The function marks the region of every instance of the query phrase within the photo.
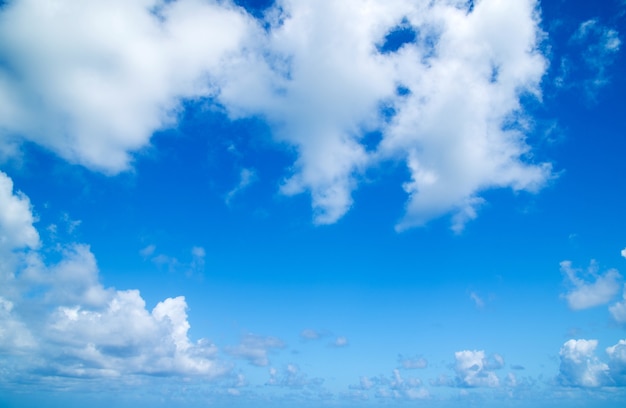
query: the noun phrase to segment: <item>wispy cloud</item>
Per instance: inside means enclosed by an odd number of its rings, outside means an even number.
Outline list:
[[[621,286],[622,277],[617,270],[611,269],[603,273],[599,273],[599,269],[596,262],[592,261],[590,265],[586,271],[572,267],[571,261],[564,261],[560,263],[561,271],[564,275],[567,283],[571,288],[568,292],[562,295],[567,301],[570,308],[576,310],[584,309],[605,304],[611,301],[617,294]]]

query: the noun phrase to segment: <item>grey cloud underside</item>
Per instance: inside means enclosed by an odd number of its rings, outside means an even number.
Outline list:
[[[537,47],[541,35],[536,1],[485,0],[476,4],[464,1],[354,0],[279,0],[258,19],[230,2],[191,0],[93,1],[82,4],[65,0],[43,5],[36,0],[17,0],[0,10],[0,128],[6,142],[0,143],[4,157],[14,151],[16,141],[28,140],[46,147],[68,160],[111,175],[129,169],[136,154],[149,145],[153,132],[175,125],[184,100],[210,100],[226,109],[231,119],[259,115],[271,124],[275,141],[293,146],[298,156],[279,189],[284,195],[310,193],[316,224],[334,223],[352,207],[352,194],[367,171],[388,160],[404,162],[411,177],[403,186],[408,195],[405,214],[396,226],[400,231],[452,212],[452,228],[459,233],[485,201],[478,194],[493,187],[536,192],[552,176],[549,163],[534,163],[525,139],[525,115],[520,99],[522,95],[540,96],[539,84],[548,63]],[[374,144],[364,136],[374,133],[382,135]],[[403,30],[411,35],[393,37]]]

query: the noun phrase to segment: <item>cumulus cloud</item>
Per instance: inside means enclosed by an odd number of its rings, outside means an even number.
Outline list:
[[[480,193],[493,187],[536,192],[551,176],[550,164],[533,162],[525,137],[521,95],[540,95],[539,84],[547,64],[538,47],[540,34],[536,0],[520,0],[511,4],[498,0],[484,0],[471,6],[465,1],[353,0],[279,0],[258,20],[230,2],[191,0],[144,0],[137,2],[96,0],[81,4],[64,0],[43,7],[36,0],[17,0],[6,5],[0,16],[0,58],[7,62],[0,70],[0,127],[6,140],[28,140],[47,147],[68,160],[112,174],[129,168],[134,153],[149,145],[153,132],[174,124],[185,101],[203,99],[223,107],[231,118],[262,117],[271,125],[275,141],[292,147],[297,156],[279,190],[286,195],[310,193],[315,223],[334,223],[352,207],[352,195],[366,171],[388,160],[405,162],[410,175],[404,186],[408,196],[405,214],[398,224],[399,230],[422,225],[435,218],[452,212],[452,229],[459,233],[485,202]],[[399,27],[413,33],[408,39],[389,45]],[[254,179],[245,173],[227,201]],[[380,140],[372,143],[367,134],[380,134]]]
[[[480,350],[463,350],[455,353],[455,364],[454,368],[456,375],[456,385],[462,387],[496,387],[500,385],[499,377],[491,370],[497,369],[502,367],[504,362],[500,355],[495,355],[492,362],[486,356],[484,351]]]
[[[625,258],[626,258],[626,248],[624,248],[621,252],[621,256]]]
[[[148,145],[152,132],[174,123],[182,100],[215,95],[215,90],[208,79],[227,55],[239,49],[249,25],[249,16],[227,3],[219,4],[213,1],[187,0],[173,2],[161,0],[145,0],[129,2],[123,0],[76,2],[63,0],[44,5],[35,0],[20,0],[7,3],[0,13],[0,58],[6,62],[0,69],[0,124],[3,134],[21,137],[47,147],[66,159],[105,172],[114,173],[127,169],[131,161],[131,154]]]
[[[31,210],[31,205],[29,199],[22,192],[14,192],[13,181],[6,173],[0,171],[0,251],[4,251],[22,248],[30,248],[35,249],[40,245],[39,234],[33,225],[35,218]]]
[[[607,364],[600,362],[595,355],[595,350],[598,344],[598,340],[575,340],[573,339],[566,342],[560,350],[560,364],[558,381],[563,385],[577,387],[597,387],[608,384],[609,381]]]
[[[566,283],[570,286],[570,290],[561,296],[567,300],[569,308],[576,310],[584,309],[605,304],[611,301],[619,291],[622,277],[617,270],[611,269],[602,274],[599,272],[597,263],[593,260],[586,271],[577,268],[573,268],[571,261],[563,261],[560,263],[561,271],[566,279]]]
[[[626,340],[621,340],[615,345],[607,348],[606,351],[609,357],[609,361],[608,365],[609,369],[609,373],[615,385],[622,386],[626,386]]]
[[[268,353],[274,350],[284,349],[286,346],[283,341],[275,337],[266,337],[253,334],[246,334],[239,345],[225,348],[225,351],[232,355],[246,360],[251,364],[257,366],[267,366],[269,363]]]
[[[54,252],[55,248],[38,249],[41,245],[33,223],[34,219],[27,196],[12,192],[12,182],[4,173],[0,173],[0,210],[0,227],[1,247],[0,275],[3,283],[0,287],[0,346],[3,356],[12,356],[17,372],[38,376],[85,377],[116,377],[136,374],[216,377],[226,373],[227,369],[215,359],[216,347],[205,338],[193,343],[188,336],[189,325],[186,312],[187,307],[184,297],[169,298],[159,303],[149,312],[138,290],[123,291],[104,287],[100,282],[96,259],[88,246],[83,244],[59,245],[58,261],[52,264],[46,263],[41,251]],[[10,214],[10,218],[4,220],[3,214]]]

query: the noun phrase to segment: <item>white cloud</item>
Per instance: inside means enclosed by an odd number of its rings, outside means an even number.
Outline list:
[[[577,387],[599,387],[608,383],[608,366],[604,363],[600,362],[594,353],[598,343],[597,340],[577,340],[571,339],[564,344],[560,351],[560,355],[559,382],[563,385]]]
[[[347,338],[343,336],[340,336],[335,339],[335,340],[331,345],[334,347],[345,347],[349,345],[348,339]]]
[[[475,292],[471,292],[470,295],[470,299],[474,302],[476,307],[479,309],[480,309],[484,308],[485,304],[484,300]]]
[[[609,307],[609,311],[616,322],[622,324],[626,324],[626,286],[624,286],[623,293],[623,299],[621,302],[617,302]]]
[[[610,77],[607,71],[613,63],[621,46],[621,42],[617,31],[601,24],[597,18],[582,22],[570,39],[570,45],[578,49],[562,58],[560,66],[561,70],[560,75],[557,79],[557,87],[573,87],[582,86],[590,99],[594,100],[599,90],[610,83]]]
[[[446,213],[453,213],[452,230],[460,232],[485,201],[478,194],[490,188],[537,191],[551,175],[550,166],[529,160],[520,95],[539,94],[539,83],[547,65],[537,46],[540,34],[536,0],[521,0],[510,4],[499,0],[482,0],[468,13],[467,3],[396,0],[280,0],[269,10],[264,21],[259,22],[229,2],[144,0],[140,2],[94,0],[83,4],[62,0],[43,7],[35,0],[14,1],[0,12],[0,39],[0,58],[11,62],[0,73],[0,125],[13,139],[18,136],[42,145],[71,161],[112,174],[130,167],[133,153],[148,145],[152,132],[174,124],[184,99],[210,98],[225,108],[231,117],[260,116],[270,122],[276,142],[292,146],[298,156],[280,190],[287,195],[310,192],[316,224],[334,223],[352,207],[352,196],[365,170],[387,160],[406,161],[411,177],[404,187],[409,196],[406,213],[398,225],[399,230],[421,225]],[[400,24],[420,34],[393,52],[381,51],[387,35]],[[379,131],[383,140],[370,146],[364,138],[369,131]],[[227,200],[252,181],[242,173],[240,183]]]
[[[609,357],[609,362],[608,364],[611,377],[614,384],[620,386],[626,386],[626,340],[621,340],[615,345],[607,348],[606,351]]]
[[[305,340],[316,340],[322,337],[324,334],[318,331],[311,329],[305,329],[300,333],[300,337]]]
[[[226,196],[225,201],[228,206],[234,197],[252,184],[257,180],[257,176],[255,171],[252,169],[243,168],[240,173],[240,178],[238,184],[232,190],[228,192]]]
[[[301,371],[297,365],[293,364],[288,364],[284,369],[280,371],[274,368],[270,368],[270,377],[266,384],[267,385],[284,387],[292,389],[315,388],[321,386],[324,380],[320,378],[311,378]]]
[[[127,169],[131,160],[131,154],[148,145],[153,132],[175,122],[181,99],[214,95],[216,91],[210,84],[209,77],[227,55],[238,50],[250,20],[241,10],[211,1],[187,0],[168,2],[161,0],[126,1],[122,0],[102,0],[77,3],[69,0],[60,0],[44,5],[35,0],[18,0],[4,6],[0,16],[0,58],[7,62],[0,71],[0,126],[4,134],[20,136],[47,147],[66,159],[111,174]]]
[[[280,1],[283,12],[264,45],[272,57],[271,62],[255,54],[229,71],[239,82],[225,80],[220,99],[235,116],[261,111],[272,122],[279,139],[295,145],[299,154],[294,175],[287,180],[282,190],[286,195],[310,191],[317,223],[332,223],[342,216],[352,205],[351,193],[357,187],[359,175],[367,166],[388,158],[406,160],[412,175],[405,187],[410,196],[406,216],[399,224],[400,229],[418,225],[451,211],[457,212],[453,228],[459,232],[467,221],[476,217],[476,209],[484,200],[476,195],[482,190],[494,187],[511,187],[516,190],[536,190],[550,174],[549,166],[524,163],[520,158],[529,150],[520,131],[503,131],[521,112],[519,96],[522,92],[538,93],[538,85],[546,65],[536,46],[539,30],[533,1],[519,1],[509,5],[497,0],[486,0],[477,4],[471,14],[454,2],[364,1]],[[423,42],[405,44],[395,53],[376,54],[376,48],[403,19],[422,36]],[[373,153],[361,141],[364,131],[381,130],[383,139]],[[391,107],[396,115],[390,119],[378,112],[382,104]],[[409,91],[407,96],[395,93],[398,84]],[[265,62],[267,70],[258,69]]]
[[[625,258],[626,258],[626,248],[624,248],[621,252],[621,256]]]
[[[611,269],[602,274],[598,274],[598,266],[593,260],[586,272],[572,267],[571,261],[562,261],[560,264],[561,270],[571,288],[569,292],[563,295],[567,301],[570,308],[576,310],[584,309],[608,303],[619,293],[621,276],[617,270]]]
[[[413,357],[415,358],[401,356],[398,356],[398,361],[402,368],[407,369],[422,369],[428,367],[428,362],[425,358],[421,357]]]
[[[484,351],[480,350],[465,350],[454,353],[456,362],[454,368],[456,375],[456,382],[459,387],[496,387],[500,385],[499,379],[491,369],[501,368],[498,366],[493,367],[487,358]]]
[[[35,219],[32,213],[29,199],[21,192],[13,193],[13,182],[6,174],[0,171],[0,251],[4,251],[28,247],[29,248],[36,249],[40,244],[39,235],[33,224]]]
[[[192,344],[187,335],[190,326],[187,320],[185,297],[170,298],[158,303],[151,313],[146,309],[145,302],[136,289],[128,291],[116,291],[105,307],[92,310],[78,306],[57,308],[50,318],[46,326],[48,338],[56,343],[63,343],[62,354],[52,356],[50,371],[67,376],[105,376],[135,373],[158,375],[201,375],[211,377],[223,374],[227,371],[213,360],[218,349],[204,339]],[[68,358],[75,360],[75,364],[67,364],[64,360]]]
[[[277,350],[285,348],[285,344],[280,339],[273,337],[265,337],[253,334],[246,334],[239,345],[225,348],[225,351],[234,356],[247,360],[251,364],[257,366],[267,366],[269,363],[268,353],[273,350]]]
[[[399,369],[394,369],[390,378],[383,375],[376,377],[361,377],[358,385],[351,385],[349,388],[353,390],[357,390],[357,393],[352,395],[357,396],[361,399],[369,399],[369,395],[367,392],[371,390],[375,391],[375,397],[383,399],[412,400],[427,399],[431,396],[428,390],[424,387],[420,379],[413,377],[403,377]]]
[[[218,377],[228,371],[215,359],[216,347],[203,338],[193,344],[188,336],[189,325],[184,297],[169,298],[157,304],[151,312],[146,309],[145,302],[137,290],[121,291],[104,287],[100,282],[96,259],[86,244],[70,244],[36,250],[40,245],[37,232],[32,225],[34,219],[27,197],[20,193],[13,193],[11,178],[0,172],[0,209],[5,209],[10,216],[7,221],[0,215],[0,235],[3,239],[0,264],[0,273],[3,283],[0,287],[0,349],[3,355],[11,356],[15,370],[10,374],[51,375],[65,377],[114,377],[136,374]],[[47,264],[43,256],[44,250],[47,255],[54,253],[61,259],[53,264]]]

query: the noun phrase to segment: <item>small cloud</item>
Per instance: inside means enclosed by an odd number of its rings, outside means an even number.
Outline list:
[[[562,295],[567,301],[570,308],[574,310],[578,310],[585,309],[605,304],[611,301],[619,291],[622,277],[617,270],[611,269],[603,274],[599,274],[597,263],[593,260],[586,271],[582,271],[581,269],[573,268],[570,261],[564,261],[560,263],[561,271],[565,276],[567,284],[572,287],[569,292]]]
[[[140,255],[145,259],[146,259],[152,256],[154,253],[156,249],[156,246],[154,245],[149,245],[139,251]]]
[[[284,349],[286,347],[282,340],[275,337],[266,337],[253,334],[246,334],[239,345],[225,348],[225,351],[233,356],[247,360],[251,364],[257,366],[265,366],[269,365],[268,353],[274,350]]]
[[[456,385],[460,387],[496,387],[500,385],[499,377],[491,370],[501,368],[498,364],[500,361],[503,365],[503,359],[496,359],[497,353],[492,360],[488,359],[483,350],[464,350],[455,353],[455,358],[456,362],[454,368],[456,375]]]
[[[413,358],[409,357],[405,357],[399,354],[398,361],[401,367],[405,369],[422,369],[428,367],[428,362],[425,358],[421,357],[415,357]]]
[[[346,337],[340,336],[335,339],[335,341],[330,345],[333,347],[338,347],[336,348],[345,347],[349,345],[348,340]]]
[[[625,258],[626,258],[626,248],[624,248],[621,252],[621,256]]]
[[[511,365],[510,368],[514,370],[525,370],[525,367],[521,365],[515,364],[513,365]]]
[[[483,309],[485,305],[485,303],[483,299],[475,292],[471,292],[470,295],[470,299],[474,302],[476,307],[479,309]]]
[[[230,191],[226,194],[225,203],[229,206],[233,198],[256,181],[257,181],[257,175],[254,169],[249,169],[245,168],[241,170],[238,184]]]
[[[305,340],[315,340],[320,339],[323,335],[323,334],[315,330],[311,329],[305,329],[300,333],[300,337]]]
[[[609,307],[609,311],[612,316],[617,323],[626,325],[626,284],[623,290],[623,294],[622,301],[618,302],[613,305]]]

